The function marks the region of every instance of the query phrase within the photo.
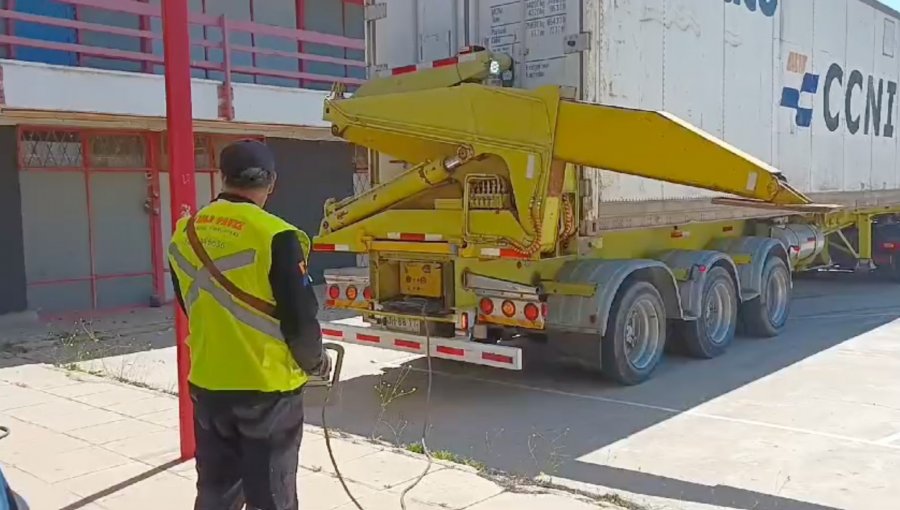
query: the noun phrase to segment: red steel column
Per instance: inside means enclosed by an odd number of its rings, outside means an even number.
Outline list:
[[[193,214],[196,210],[195,179],[191,91],[190,43],[189,34],[189,10],[187,0],[163,0],[162,5],[168,140],[168,149],[172,220],[173,224],[181,217]],[[176,303],[175,327],[177,344],[178,377],[181,454],[183,461],[195,457],[195,440],[193,426],[193,412],[187,381],[190,364],[190,356],[186,343],[188,331],[187,320]]]

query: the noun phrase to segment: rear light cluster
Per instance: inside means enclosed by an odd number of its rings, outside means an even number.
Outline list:
[[[494,310],[494,306],[493,301],[489,298],[482,298],[479,305],[479,309],[483,315],[492,315]]]
[[[456,329],[460,331],[468,331],[470,326],[470,314],[467,312],[459,313],[457,322]]]
[[[333,284],[328,287],[327,294],[330,301],[339,301],[341,300],[353,302],[359,298],[359,288],[355,285],[348,285],[342,290],[340,285]],[[362,293],[362,296],[365,301],[372,301],[374,297],[374,293],[370,287],[365,287]]]
[[[482,317],[502,316],[508,319],[523,318],[529,322],[537,322],[547,317],[548,311],[547,303],[519,302],[507,299],[505,300],[494,299],[485,297],[479,301],[479,312]],[[498,303],[499,305],[499,314],[495,314]]]

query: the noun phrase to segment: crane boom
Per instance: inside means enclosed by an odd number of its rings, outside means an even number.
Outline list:
[[[605,106],[575,101],[565,96],[561,88],[552,86],[529,90],[486,86],[477,82],[509,68],[511,60],[481,50],[454,65],[370,81],[351,98],[338,94],[325,102],[324,119],[332,124],[332,133],[354,143],[416,165],[412,169],[358,197],[326,203],[321,235],[330,234],[441,187],[444,197],[459,200],[464,217],[472,215],[467,197],[490,190],[510,195],[490,203],[504,203],[520,228],[511,233],[508,222],[503,233],[487,228],[485,232],[516,246],[549,247],[542,225],[549,217],[548,208],[558,207],[566,164],[581,165],[720,192],[745,199],[748,204],[801,206],[811,201],[786,183],[781,174],[767,164],[667,113]],[[418,209],[436,209],[435,196],[417,203]],[[473,235],[467,218],[459,227],[461,238]],[[478,188],[473,181],[487,182],[494,178],[498,182]],[[455,182],[457,186],[445,189],[448,182]]]
[[[810,203],[809,199],[789,185],[778,171],[765,163],[697,129],[676,117],[664,112],[644,111],[561,100],[553,156],[567,162],[678,184],[686,185],[781,205],[797,205]]]

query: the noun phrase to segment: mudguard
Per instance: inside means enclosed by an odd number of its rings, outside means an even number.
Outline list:
[[[574,333],[605,334],[611,307],[620,288],[627,278],[640,273],[655,284],[665,302],[667,318],[674,319],[684,318],[676,280],[670,269],[662,262],[650,259],[610,260],[583,259],[570,262],[564,265],[554,280],[559,283],[588,284],[596,285],[592,296],[583,296],[552,294],[548,296],[548,315],[546,321],[547,329]]]
[[[771,255],[782,257],[788,265],[788,269],[793,269],[785,247],[778,239],[765,237],[740,237],[742,238],[721,239],[713,243],[712,248],[728,254],[735,262],[740,284],[740,292],[742,301],[750,301],[760,296],[762,284],[762,273],[767,258]]]
[[[672,269],[678,281],[678,287],[685,318],[694,319],[700,316],[704,289],[708,275],[708,270],[716,265],[720,265],[726,269],[732,277],[736,290],[741,288],[737,267],[733,260],[725,253],[718,251],[700,251],[674,250],[660,255],[660,260]]]

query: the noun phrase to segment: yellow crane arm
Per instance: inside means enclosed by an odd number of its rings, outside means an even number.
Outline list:
[[[731,194],[746,198],[782,205],[797,205],[811,203],[809,199],[789,185],[778,171],[765,163],[703,132],[667,113],[620,108],[564,100],[560,103],[553,154],[555,158],[571,163]]]
[[[560,199],[562,176],[560,163],[569,163],[721,192],[746,199],[742,205],[755,206],[809,207],[810,200],[789,185],[776,169],[667,113],[611,107],[565,99],[559,86],[528,90],[486,86],[476,82],[509,67],[510,60],[482,51],[453,66],[410,73],[400,81],[392,78],[374,79],[349,98],[339,94],[325,102],[324,119],[332,124],[332,134],[415,165],[401,175],[360,196],[326,204],[321,234],[338,232],[392,207],[410,206],[406,199],[428,193],[440,186],[462,203],[463,214],[468,215],[467,193],[510,193],[509,199],[490,203],[508,204],[520,227],[516,232],[493,232],[496,236],[519,244],[534,243],[547,220],[545,206]],[[467,174],[493,175],[507,184],[480,189],[468,189]],[[416,203],[418,209],[431,209],[425,197]]]

